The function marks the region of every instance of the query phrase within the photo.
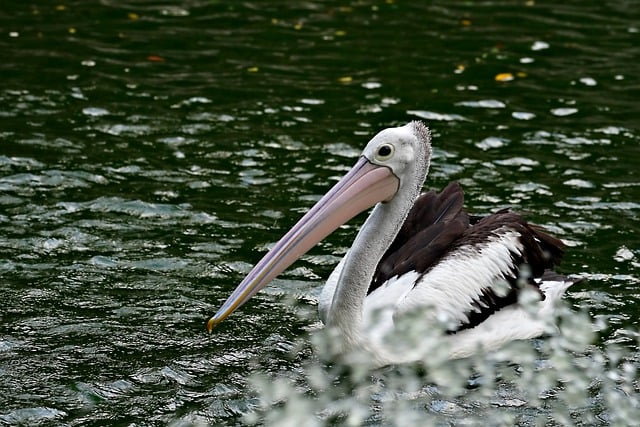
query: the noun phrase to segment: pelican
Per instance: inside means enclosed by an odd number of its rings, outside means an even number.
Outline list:
[[[420,361],[424,354],[401,350],[386,338],[395,333],[404,314],[412,312],[423,313],[423,322],[446,325],[444,333],[449,358],[466,358],[480,349],[493,350],[510,341],[534,338],[547,332],[557,301],[576,280],[555,273],[550,269],[561,260],[564,250],[563,243],[538,226],[528,223],[518,214],[505,209],[484,217],[470,215],[463,208],[463,191],[457,183],[450,184],[440,192],[420,193],[429,169],[432,152],[430,131],[422,122],[414,121],[400,127],[382,130],[370,140],[354,167],[287,232],[250,272],[206,325],[209,332],[316,244],[360,212],[374,207],[346,254],[329,277],[319,300],[319,314],[325,325],[338,331],[344,350],[362,349],[371,354],[374,366]],[[523,304],[522,294],[536,295],[533,304]]]

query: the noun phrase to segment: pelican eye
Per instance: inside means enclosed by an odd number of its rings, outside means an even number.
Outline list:
[[[383,144],[377,148],[376,155],[376,159],[380,161],[388,160],[392,157],[394,153],[394,149],[393,145],[389,144]]]

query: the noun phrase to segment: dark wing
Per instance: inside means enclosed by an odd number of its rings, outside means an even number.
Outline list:
[[[544,295],[539,289],[540,280],[550,277],[552,268],[561,261],[564,251],[564,244],[558,239],[546,233],[542,227],[527,223],[520,215],[505,209],[483,218],[477,217],[472,218],[473,225],[451,246],[451,257],[456,253],[470,250],[475,251],[481,256],[483,246],[508,233],[517,232],[518,249],[509,251],[507,266],[494,280],[481,287],[473,299],[470,310],[465,313],[466,321],[461,321],[457,328],[448,331],[452,333],[477,326],[494,313],[507,306],[517,303],[520,292],[526,285],[538,291],[544,300]],[[497,281],[501,281],[501,287],[493,286]],[[567,279],[554,273],[557,279]],[[508,286],[505,293],[504,287],[505,282]]]
[[[544,296],[539,287],[540,281],[562,258],[564,246],[560,240],[551,236],[541,227],[527,223],[519,214],[504,209],[488,216],[471,216],[463,210],[464,194],[458,183],[451,183],[442,192],[429,191],[418,198],[396,238],[378,264],[368,293],[372,292],[391,278],[413,271],[420,273],[422,277],[417,280],[411,293],[416,301],[406,301],[406,307],[439,304],[447,309],[459,323],[448,332],[453,333],[479,325],[494,313],[505,307],[517,303],[520,291],[526,286],[536,289]],[[487,265],[501,265],[500,271],[493,269],[489,275],[473,270],[482,268],[484,260]],[[438,270],[438,284],[430,284],[432,270]],[[443,270],[451,272],[451,281],[441,275]]]
[[[392,277],[412,271],[425,272],[444,255],[469,226],[469,219],[467,214],[463,209],[464,195],[459,183],[450,183],[444,190],[438,193],[433,190],[423,194],[417,199],[415,203],[397,236],[382,258],[378,265],[368,292],[372,292]]]
[[[476,246],[488,241],[493,237],[509,231],[514,231],[518,233],[520,242],[523,247],[521,253],[513,254],[516,265],[528,264],[532,271],[531,279],[541,277],[544,271],[552,268],[561,261],[565,246],[562,241],[548,234],[543,227],[527,223],[520,214],[512,212],[507,209],[503,209],[495,213],[484,217],[472,217],[470,226],[452,246],[452,251],[464,246]]]

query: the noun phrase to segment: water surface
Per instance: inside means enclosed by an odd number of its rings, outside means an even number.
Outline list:
[[[638,383],[605,378],[638,366],[640,157],[637,120],[639,113],[640,4],[636,2],[437,2],[426,6],[400,2],[235,2],[189,1],[172,5],[148,1],[74,1],[51,4],[4,1],[0,17],[0,76],[0,272],[3,300],[0,321],[0,422],[11,425],[90,425],[239,424],[255,418],[275,422],[284,404],[254,415],[261,398],[297,402],[303,410],[288,419],[345,422],[320,411],[349,402],[339,393],[319,393],[310,371],[331,377],[308,343],[318,326],[315,310],[319,288],[352,241],[358,220],[337,231],[209,337],[203,325],[266,249],[354,163],[360,149],[377,130],[421,118],[433,129],[435,154],[426,188],[440,188],[453,179],[464,184],[468,209],[482,214],[510,206],[562,237],[569,246],[561,271],[587,278],[568,293],[566,300],[579,319],[591,319],[598,339],[570,357],[602,364],[601,370],[588,374],[588,402],[569,404],[570,422],[580,423],[579,413],[593,412],[592,424],[623,420],[622,401],[638,419]],[[485,406],[473,404],[476,394],[441,397],[438,388],[418,379],[420,393],[389,401],[413,403],[421,419],[443,424],[495,415],[495,422],[533,424],[557,420],[552,393],[540,402],[521,400],[505,379]],[[389,424],[417,412],[392,407],[381,392],[360,401],[368,424]],[[260,382],[263,375],[284,386],[285,398]],[[394,391],[391,379],[380,381]]]

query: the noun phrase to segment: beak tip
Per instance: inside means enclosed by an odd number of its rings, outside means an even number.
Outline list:
[[[212,330],[216,327],[219,322],[220,321],[216,321],[215,317],[213,317],[209,319],[206,326],[209,333],[212,333]]]

